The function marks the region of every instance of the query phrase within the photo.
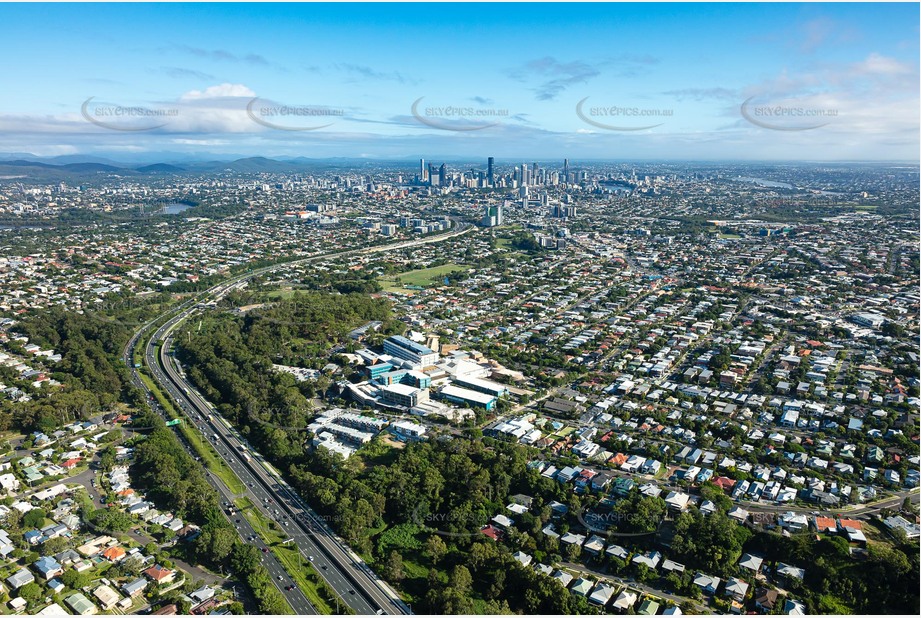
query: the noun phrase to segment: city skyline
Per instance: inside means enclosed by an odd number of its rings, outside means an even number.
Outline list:
[[[5,69],[9,89],[0,113],[0,156],[23,153],[46,157],[79,154],[129,161],[238,156],[446,160],[492,156],[497,160],[723,160],[918,161],[918,6],[906,4],[660,5],[549,5],[492,4],[487,13],[475,5],[336,5],[283,6],[223,5],[107,6],[101,12],[82,5],[60,6],[40,19],[45,36],[36,47],[38,6],[4,5],[6,54],[19,60]]]

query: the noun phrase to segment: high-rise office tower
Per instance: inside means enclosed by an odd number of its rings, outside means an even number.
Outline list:
[[[494,157],[488,157],[487,164],[487,178],[489,186],[494,186]]]
[[[447,186],[446,175],[446,166],[443,162],[439,169],[439,176],[440,186]]]
[[[420,182],[423,183],[427,181],[428,179],[427,169],[426,168],[424,158],[420,158]]]
[[[484,216],[481,223],[485,227],[493,227],[502,225],[503,221],[503,205],[488,205],[485,206]]]
[[[563,182],[568,182],[569,167],[569,163],[568,158],[564,159],[563,170]]]

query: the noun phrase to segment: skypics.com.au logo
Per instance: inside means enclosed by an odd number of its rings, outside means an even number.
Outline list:
[[[129,106],[97,101],[95,95],[85,100],[81,106],[81,114],[85,120],[95,125],[108,130],[128,132],[136,132],[151,131],[169,126],[170,120],[177,118],[181,111],[177,108],[154,108],[143,106]]]
[[[432,105],[420,106],[425,97],[420,97],[411,105],[411,114],[419,123],[439,130],[461,132],[477,131],[494,127],[500,124],[497,119],[503,120],[509,118],[509,110],[491,107],[477,107],[466,105]]]
[[[111,298],[87,302],[82,308],[82,312],[86,317],[96,321],[128,327],[133,329],[142,326],[157,317],[157,312],[160,308],[156,298],[133,295],[125,298]]]
[[[756,126],[775,131],[793,132],[814,130],[828,125],[834,119],[838,118],[840,112],[836,109],[818,107],[791,99],[785,99],[774,102],[769,101],[763,95],[754,95],[745,100],[740,107],[740,113],[745,120]]]
[[[256,97],[249,101],[246,107],[247,116],[255,123],[261,126],[275,130],[296,132],[318,130],[332,126],[338,120],[344,117],[344,109],[318,105],[287,105]]]
[[[421,528],[425,532],[448,537],[475,537],[483,533],[484,528],[489,524],[489,517],[485,512],[460,509],[431,510],[430,505],[425,502],[419,502],[410,515],[410,521]],[[492,502],[493,494],[491,488],[487,486],[485,501]]]
[[[654,518],[649,521],[639,521],[637,514],[627,514],[614,511],[596,510],[586,507],[576,512],[577,519],[582,526],[591,533],[606,537],[641,537],[655,535],[664,518]],[[644,528],[640,531],[631,531],[637,528]]]
[[[634,106],[608,105],[601,105],[585,106],[590,97],[585,97],[576,104],[576,114],[584,122],[594,127],[610,131],[618,131],[629,132],[646,130],[662,126],[663,122],[649,124],[649,119],[672,118],[675,110],[663,108],[645,108]]]

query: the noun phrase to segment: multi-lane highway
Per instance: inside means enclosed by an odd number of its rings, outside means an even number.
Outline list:
[[[317,610],[312,606],[300,589],[291,582],[291,578],[280,561],[268,548],[243,515],[237,517],[229,514],[227,504],[233,504],[233,494],[220,479],[209,474],[206,469],[206,477],[211,485],[217,490],[222,500],[222,509],[226,517],[236,529],[244,543],[254,545],[261,550],[263,554],[262,561],[276,587],[297,614],[312,615],[318,614]],[[134,336],[125,349],[124,360],[130,366],[131,352],[136,344],[138,335]],[[132,376],[134,384],[144,391],[148,390],[135,370]],[[152,404],[153,409],[162,414],[158,404]],[[186,444],[187,450],[192,453],[192,449]]]
[[[337,257],[387,251],[440,241],[465,233],[470,229],[467,224],[455,221],[455,228],[446,234],[374,247],[343,251],[257,269],[225,281],[146,324],[135,333],[124,352],[124,360],[134,373],[135,383],[145,390],[133,362],[134,351],[141,336],[163,317],[172,316],[155,331],[144,349],[143,360],[154,378],[184,413],[211,441],[223,461],[244,484],[254,505],[280,524],[303,555],[350,609],[359,614],[406,614],[411,612],[390,587],[384,582],[339,538],[325,521],[309,508],[271,466],[245,443],[239,435],[187,381],[170,353],[172,332],[197,310],[201,303],[218,299],[235,287],[254,277],[291,265]],[[266,565],[282,592],[298,613],[317,613],[269,551],[265,556]],[[261,546],[261,540],[250,540],[256,535],[242,516],[239,522],[234,522],[244,539]],[[213,482],[219,490],[232,503],[228,490],[219,482]]]
[[[212,443],[228,467],[246,486],[251,501],[265,514],[279,523],[305,558],[310,561],[320,575],[357,614],[385,614],[408,613],[396,594],[369,569],[333,532],[326,523],[303,503],[286,483],[241,438],[228,422],[217,414],[206,400],[184,379],[169,351],[172,341],[170,334],[176,326],[193,313],[192,309],[170,320],[155,333],[145,353],[147,363],[157,381],[161,383],[172,398],[178,402],[186,415]]]
[[[318,614],[316,610],[309,602],[300,589],[295,586],[291,586],[291,578],[277,557],[269,551],[265,550],[262,561],[276,587],[283,595],[291,606],[293,610],[299,614]],[[254,545],[260,549],[267,548],[261,539],[243,516],[236,517],[229,514],[225,503],[232,503],[233,494],[219,478],[213,476],[206,471],[206,477],[211,485],[217,490],[222,500],[222,506],[225,516],[236,529],[244,543]],[[136,385],[140,388],[145,388],[141,381],[137,380]],[[154,404],[153,408],[159,412],[159,407]],[[186,446],[187,450],[192,454],[192,449]]]

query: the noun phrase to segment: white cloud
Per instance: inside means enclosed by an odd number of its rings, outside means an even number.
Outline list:
[[[876,53],[871,53],[864,61],[854,64],[852,68],[852,72],[858,75],[879,76],[894,76],[911,75],[913,72],[912,68],[907,64],[886,56]]]
[[[243,84],[222,83],[222,84],[206,88],[204,91],[194,90],[187,92],[179,98],[184,101],[221,98],[228,97],[247,97],[251,98],[256,96],[256,93]]]
[[[172,143],[184,145],[201,146],[217,146],[228,145],[232,143],[228,140],[218,139],[195,139],[178,138],[171,140]]]

